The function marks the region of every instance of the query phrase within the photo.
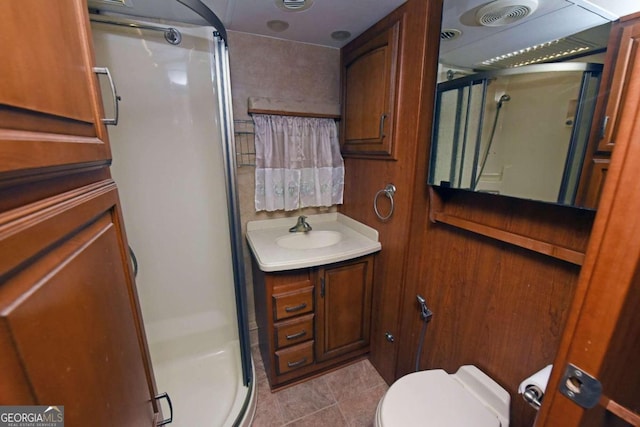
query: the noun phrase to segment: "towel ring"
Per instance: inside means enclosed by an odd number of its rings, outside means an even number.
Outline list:
[[[377,216],[380,220],[385,221],[389,219],[392,215],[394,210],[394,199],[393,197],[396,191],[396,187],[390,183],[385,186],[385,188],[380,190],[375,194],[373,203],[373,207],[375,212]],[[388,214],[384,216],[380,214],[377,206],[378,198],[383,194],[390,199],[391,206]]]

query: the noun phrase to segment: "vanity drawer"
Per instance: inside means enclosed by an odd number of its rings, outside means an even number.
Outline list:
[[[276,321],[307,313],[312,312],[313,310],[313,286],[311,286],[289,292],[280,294],[275,294],[272,296],[273,300],[274,320]]]
[[[276,364],[278,370],[278,374],[283,374],[310,364],[314,363],[313,348],[314,341],[312,340],[285,349],[279,350],[275,352]]]
[[[274,325],[275,344],[275,348],[278,349],[290,346],[313,338],[313,323],[314,315],[310,314],[285,321]]]

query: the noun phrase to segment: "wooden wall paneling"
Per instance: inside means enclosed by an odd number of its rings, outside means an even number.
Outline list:
[[[387,19],[394,19],[399,14],[405,13],[404,29],[400,43],[399,85],[397,94],[396,139],[396,161],[391,161],[349,158],[345,159],[345,179],[344,202],[339,211],[378,230],[383,250],[377,255],[374,273],[374,289],[370,360],[389,384],[395,380],[396,361],[398,346],[401,335],[399,327],[400,313],[400,300],[403,290],[405,262],[407,262],[407,243],[409,239],[410,220],[418,152],[422,153],[419,128],[424,119],[423,98],[423,87],[429,94],[435,86],[435,74],[439,41],[440,20],[442,4],[441,0],[429,1],[410,0],[352,43],[359,43],[380,26],[384,26]],[[395,196],[395,209],[391,218],[385,222],[377,219],[372,206],[374,197],[377,191],[384,188],[389,183],[393,183],[397,189]],[[384,338],[387,331],[397,337],[396,343],[390,343]],[[388,207],[381,199],[380,210],[386,212]],[[433,74],[433,80],[424,78]]]
[[[429,204],[427,185],[423,184],[416,192],[409,251],[414,259],[408,264],[402,324],[405,335],[401,344],[397,376],[413,371],[421,323],[415,300],[416,293],[424,296],[435,315],[428,326],[420,369],[444,368],[451,373],[466,362],[477,365],[500,383],[510,393],[512,400],[512,427],[529,426],[534,422],[535,413],[517,393],[518,382],[553,361],[574,293],[579,271],[576,265],[447,225],[430,222],[426,216]],[[584,252],[589,236],[594,213],[590,211],[461,191],[444,193],[442,205],[449,213],[481,223]]]
[[[591,211],[461,191],[441,191],[437,199],[429,200],[429,188],[426,184],[431,123],[425,120],[420,124],[418,141],[424,141],[424,147],[417,151],[417,159],[405,285],[402,301],[401,338],[399,349],[396,378],[413,371],[421,326],[416,294],[424,296],[434,315],[427,328],[426,339],[419,369],[444,368],[451,373],[464,363],[477,364],[510,392],[512,400],[511,427],[523,427],[532,425],[536,412],[523,401],[517,390],[520,381],[552,361],[557,350],[564,325],[569,315],[569,306],[575,291],[579,266],[444,224],[432,223],[428,217],[430,202],[438,203],[436,209],[476,222],[568,248],[583,253],[587,245],[595,213]],[[433,93],[423,98],[423,111],[432,111]]]
[[[525,403],[517,393],[517,388],[521,380],[553,361],[573,294],[579,267],[568,263],[446,225],[437,224],[430,227],[427,236],[429,247],[421,259],[414,290],[425,297],[434,315],[428,327],[420,365],[421,369],[442,368],[452,373],[462,364],[474,364],[491,376],[509,392],[512,398],[512,426],[530,426],[534,420],[535,411]],[[403,329],[413,329],[413,342],[403,341],[398,376],[413,370],[421,323],[416,309],[413,313],[407,308]],[[415,295],[408,291],[404,303],[415,305]],[[408,284],[413,275],[408,273]]]

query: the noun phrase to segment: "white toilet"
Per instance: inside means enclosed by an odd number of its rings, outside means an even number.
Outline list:
[[[396,381],[389,389],[380,401],[377,408],[375,426],[382,427],[509,427],[509,417],[510,395],[494,381],[475,366],[466,365],[459,368],[455,374],[448,374],[443,370],[428,370],[409,374]]]

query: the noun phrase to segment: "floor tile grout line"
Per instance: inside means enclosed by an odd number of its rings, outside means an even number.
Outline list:
[[[347,427],[350,427],[350,423],[343,411],[341,406],[340,406],[339,402],[337,403],[336,404],[339,411],[342,416],[343,420],[344,420]]]
[[[346,426],[351,426],[352,424],[345,414],[345,402],[346,402],[354,397],[353,395],[344,396],[340,401],[337,397],[336,391],[327,377],[320,376],[328,392],[329,392],[332,403],[324,407],[308,413],[294,419],[285,422],[285,412],[279,398],[275,400],[279,414],[282,420],[282,424],[278,424],[278,427],[284,427],[312,416],[319,412],[330,408],[336,406],[341,417]],[[364,387],[365,384],[361,383],[363,388],[359,390],[358,394],[367,393],[378,387],[390,387],[379,374],[375,371],[366,373],[358,378],[358,382],[361,382],[363,378],[371,379],[371,377],[378,377],[379,381],[376,380],[374,384]],[[266,382],[268,387],[268,379],[266,376],[260,380]],[[329,375],[330,373],[325,374]]]
[[[334,406],[337,406],[343,419],[344,419],[346,423],[346,419],[344,415],[340,409],[337,401],[332,404],[314,411],[304,415],[300,417],[283,424],[283,427],[291,424],[318,413]]]

